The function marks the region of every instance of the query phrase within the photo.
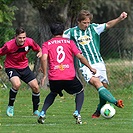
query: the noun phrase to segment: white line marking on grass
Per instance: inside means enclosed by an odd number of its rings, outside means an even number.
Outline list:
[[[36,117],[37,118],[39,116],[33,116],[35,115],[31,116],[20,116],[25,118],[29,117],[30,118],[35,118]]]
[[[11,124],[2,125],[0,126],[4,127],[17,126],[15,127],[24,126],[34,126],[37,125],[35,126],[40,125],[52,126],[56,125],[56,123],[50,124],[51,123],[47,124],[44,124],[46,123],[42,124],[37,123],[35,124]]]

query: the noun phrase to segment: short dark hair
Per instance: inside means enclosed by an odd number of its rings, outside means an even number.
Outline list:
[[[22,33],[25,33],[25,31],[23,27],[18,27],[16,30],[16,36],[17,36]]]
[[[89,18],[92,22],[93,16],[94,15],[87,10],[81,10],[78,15],[77,20],[78,21],[80,22],[86,19],[87,18]]]
[[[57,22],[58,23],[53,23],[50,27],[51,33],[54,35],[62,35],[65,29],[65,27],[63,23]]]

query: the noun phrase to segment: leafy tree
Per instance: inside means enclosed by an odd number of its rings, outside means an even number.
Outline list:
[[[93,22],[101,23],[103,22],[107,22],[107,21],[112,19],[113,18],[118,17],[123,10],[129,13],[130,12],[130,8],[131,1],[129,0],[122,1],[110,0],[105,1],[105,0],[59,0],[38,0],[40,1],[33,0],[29,0],[32,4],[34,8],[35,8],[39,11],[40,17],[39,31],[40,33],[40,46],[45,40],[46,42],[49,38],[50,40],[51,34],[49,29],[49,25],[54,22],[57,21],[61,21],[65,23],[66,24],[66,28],[73,26],[76,24],[76,20],[77,12],[82,9],[86,9],[90,10],[93,14],[95,16]],[[111,33],[111,31],[107,32],[103,39],[102,38],[103,42],[102,42],[104,49],[101,50],[104,51],[110,52],[112,50],[107,51],[107,48],[105,47],[106,39],[110,40],[109,39],[111,36],[110,43],[109,41],[108,46],[113,49],[116,43],[117,45],[118,41],[120,46],[121,45],[122,50],[124,49],[124,45],[123,41],[126,36],[128,36],[127,32],[124,32],[127,30],[123,30],[121,38],[117,38],[119,37],[117,36],[121,34],[121,31],[116,29],[116,32],[112,33],[114,32]],[[37,58],[35,65],[34,69],[37,74],[37,68],[38,70],[40,64]],[[125,28],[127,28],[130,24],[131,21],[125,21]],[[119,28],[123,27],[124,24],[120,24],[116,26],[120,27]],[[115,49],[115,52],[118,53],[117,49]],[[112,41],[111,40],[117,40],[112,43]],[[130,20],[130,17],[128,17],[128,20]]]
[[[12,27],[12,21],[15,20],[14,13],[15,9],[16,10],[18,9],[14,6],[11,6],[11,4],[13,0],[0,0],[0,6],[1,4],[0,9],[0,47],[7,41],[11,39],[11,37],[12,39],[14,35],[14,31]],[[4,57],[1,57],[1,61],[3,64],[3,61]]]
[[[18,9],[14,6],[11,6],[11,4],[13,0],[1,0],[0,3],[1,7],[0,5],[0,41],[1,41],[0,45],[4,45],[2,44],[4,43],[13,37],[14,33],[14,31],[12,27],[12,21],[15,20],[14,13],[15,9],[16,10]]]

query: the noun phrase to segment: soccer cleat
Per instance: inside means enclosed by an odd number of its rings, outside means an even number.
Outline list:
[[[75,111],[73,114],[73,115],[76,120],[76,124],[82,124],[81,117],[79,113],[78,115],[78,111]]]
[[[100,116],[100,111],[96,110],[94,114],[93,113],[92,118],[99,118]]]
[[[43,124],[44,124],[45,118],[46,120],[46,116],[44,112],[45,111],[41,111],[38,119],[38,123]]]
[[[6,112],[7,116],[12,117],[14,114],[14,107],[12,106],[8,106]]]
[[[40,115],[40,112],[37,110],[36,109],[33,113],[33,115],[38,116]]]
[[[116,104],[117,107],[122,108],[124,107],[123,101],[122,100],[118,100]]]

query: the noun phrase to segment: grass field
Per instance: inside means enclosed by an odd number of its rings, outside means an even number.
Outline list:
[[[91,116],[94,111],[95,111],[97,103],[98,103],[98,97],[97,93],[94,88],[89,87],[91,86],[86,86],[85,89],[85,99],[81,113],[83,125],[79,125],[75,124],[75,120],[72,115],[73,112],[75,107],[74,100],[74,96],[68,95],[67,93],[63,92],[65,97],[61,98],[58,95],[52,107],[47,111],[46,120],[44,124],[38,124],[37,121],[37,117],[33,116],[32,115],[31,89],[20,89],[17,96],[15,104],[15,113],[14,117],[10,118],[11,117],[6,116],[6,110],[8,101],[8,97],[9,89],[0,89],[0,133],[55,133],[131,133],[133,128],[133,110],[132,112],[133,107],[132,90],[131,88],[120,90],[121,89],[111,91],[114,96],[118,98],[122,98],[124,101],[124,105],[125,105],[124,109],[122,109],[115,107],[116,111],[116,115],[112,118],[110,119],[106,119],[102,117],[101,117],[97,119],[92,119]],[[45,97],[49,92],[49,89],[41,89],[41,101],[39,109],[40,111]]]

